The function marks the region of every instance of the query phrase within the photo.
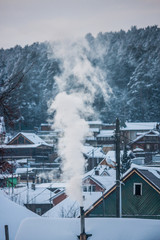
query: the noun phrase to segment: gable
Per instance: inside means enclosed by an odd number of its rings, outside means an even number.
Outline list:
[[[129,144],[131,144],[141,142],[143,142],[147,140],[150,141],[155,141],[159,140],[160,137],[159,132],[152,130],[149,131],[139,136],[134,140]]]
[[[26,144],[24,145],[29,144],[33,144],[33,142],[31,141],[22,134],[21,133],[19,134],[8,143],[7,145],[21,145]]]
[[[83,187],[86,186],[96,186],[94,187],[95,191],[103,191],[104,189],[103,185],[95,179],[89,175],[90,176],[88,176],[84,178],[82,183]]]
[[[122,183],[122,212],[123,216],[140,216],[144,215],[149,216],[156,216],[156,215],[160,217],[160,189],[157,188],[155,184],[145,177],[142,173],[135,169],[132,169],[122,180],[123,183],[124,181],[124,186]],[[95,216],[104,216],[104,210],[105,212],[105,216],[115,217],[116,215],[116,185],[115,185],[111,188],[88,209],[86,210],[85,215],[94,217]],[[135,184],[142,184],[142,196],[136,196],[134,193],[134,188]],[[153,175],[152,178],[153,180]]]

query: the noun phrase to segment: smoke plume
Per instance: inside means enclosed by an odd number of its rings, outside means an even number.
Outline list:
[[[82,153],[84,140],[90,131],[87,123],[85,120],[88,116],[93,115],[93,110],[92,106],[96,93],[101,94],[106,101],[108,97],[109,86],[106,83],[106,77],[100,69],[92,66],[91,62],[88,58],[87,53],[90,51],[86,41],[78,41],[75,43],[67,41],[69,42],[54,43],[52,47],[53,51],[53,57],[59,60],[61,64],[61,74],[55,78],[58,88],[59,93],[51,103],[49,109],[50,112],[55,112],[54,124],[54,128],[59,128],[63,130],[62,136],[59,140],[58,147],[59,154],[63,161],[63,177],[68,181],[66,192],[72,199],[77,200],[82,204],[82,194],[81,183],[84,172],[85,160]]]

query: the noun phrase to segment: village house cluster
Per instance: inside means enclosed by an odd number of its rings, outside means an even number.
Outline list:
[[[36,214],[46,217],[78,217],[80,213],[80,207],[79,203],[69,198],[65,192],[66,184],[62,176],[62,162],[57,150],[57,144],[63,130],[61,129],[52,129],[49,124],[41,124],[41,126],[33,131],[25,131],[17,132],[13,135],[10,133],[6,132],[3,116],[0,119],[0,187],[12,201],[24,206]],[[120,145],[121,169],[127,161],[128,166],[125,170],[121,172],[121,213],[123,217],[160,219],[160,131],[159,124],[155,122],[126,122],[124,126],[120,128]],[[86,161],[85,172],[82,183],[82,189],[84,208],[86,217],[116,217],[116,196],[115,192],[116,186],[116,166],[115,143],[115,124],[107,124],[100,121],[88,121],[90,132],[86,138],[83,150],[83,154]]]

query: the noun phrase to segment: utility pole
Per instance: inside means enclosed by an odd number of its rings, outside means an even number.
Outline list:
[[[14,187],[13,184],[14,186],[13,181],[13,159],[11,160],[12,168],[12,184],[11,182],[12,188],[12,197],[11,198],[13,202]]]
[[[120,179],[120,125],[118,117],[116,120],[116,130],[115,135],[116,151],[116,217],[119,218],[121,217],[121,205],[120,207],[121,201],[121,196]]]
[[[28,208],[29,198],[29,186],[28,179],[29,181],[28,176],[29,178],[28,173],[28,157],[27,159],[27,177],[26,175],[27,179],[26,178],[27,182],[27,206]]]

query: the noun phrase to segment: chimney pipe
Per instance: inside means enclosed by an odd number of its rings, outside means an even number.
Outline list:
[[[82,206],[80,208],[80,216],[81,230],[81,234],[77,237],[81,240],[87,240],[88,237],[92,236],[92,234],[86,234],[85,231],[85,225],[84,210]]]
[[[80,212],[81,226],[81,234],[84,233],[85,233],[85,225],[84,214],[84,210],[82,206],[80,208]]]

